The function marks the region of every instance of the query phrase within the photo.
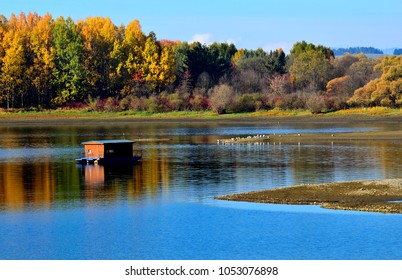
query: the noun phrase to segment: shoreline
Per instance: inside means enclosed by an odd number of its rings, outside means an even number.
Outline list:
[[[290,111],[276,111],[276,110],[260,112],[220,115],[209,112],[184,112],[162,113],[149,114],[130,112],[93,112],[71,111],[59,111],[40,112],[6,113],[0,113],[0,126],[9,126],[13,125],[22,126],[53,125],[84,125],[99,124],[99,122],[106,124],[152,123],[191,123],[195,124],[200,123],[237,124],[267,124],[271,125],[292,124],[324,124],[328,123],[349,124],[357,123],[362,124],[378,123],[391,124],[402,124],[402,112],[389,114],[385,113],[354,113],[349,111],[315,115],[304,112]]]
[[[214,198],[216,199],[234,201],[275,204],[306,205],[317,205],[327,209],[372,212],[388,214],[402,214],[402,179],[385,179],[383,180],[374,180],[354,181],[338,182],[318,184],[304,184],[287,187],[282,187],[273,189],[220,196]]]

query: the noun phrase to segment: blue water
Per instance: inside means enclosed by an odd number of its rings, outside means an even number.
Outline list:
[[[402,228],[402,215],[365,214],[328,211],[324,213],[289,211],[262,209],[243,209],[186,203],[167,203],[135,204],[120,203],[101,207],[80,208],[55,211],[42,211],[1,215],[0,221],[2,225],[0,246],[7,249],[0,252],[1,259],[197,259],[351,259],[402,259],[402,242],[400,236]]]
[[[402,259],[402,215],[396,215],[329,210],[314,206],[268,205],[264,204],[220,201],[213,198],[218,195],[271,188],[303,183],[369,179],[398,178],[402,165],[402,144],[395,142],[322,143],[315,145],[250,145],[232,146],[216,145],[216,138],[229,135],[268,134],[273,131],[293,133],[299,131],[338,131],[391,129],[387,127],[330,127],[234,127],[136,126],[94,128],[84,130],[80,127],[48,128],[44,131],[21,130],[1,131],[3,136],[0,146],[0,249],[0,259],[162,259],[166,260],[187,259],[284,259],[288,260],[311,259]],[[169,137],[172,141],[151,143],[145,142],[139,146],[144,158],[143,163],[128,170],[121,170],[77,167],[72,161],[80,151],[78,142],[96,138],[118,137],[122,131],[131,136],[152,137],[158,136]]]

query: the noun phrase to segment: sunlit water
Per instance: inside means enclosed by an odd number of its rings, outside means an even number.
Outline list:
[[[0,127],[0,259],[402,259],[402,215],[392,215],[328,210],[315,206],[290,206],[220,201],[213,198],[218,195],[265,189],[296,184],[369,179],[398,178],[402,167],[402,144],[395,141],[326,142],[315,145],[301,143],[292,145],[270,144],[234,145],[216,145],[216,139],[261,134],[282,133],[334,132],[396,129],[395,125],[359,126],[311,124],[294,126],[262,125],[129,124],[131,125],[36,127]],[[81,142],[96,139],[115,139],[156,138],[162,141],[139,142],[135,148],[144,155],[142,163],[129,167],[77,166],[74,161],[82,152]]]

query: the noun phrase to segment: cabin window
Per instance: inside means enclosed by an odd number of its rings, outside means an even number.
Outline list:
[[[107,149],[107,153],[111,154],[115,152],[114,151],[113,149],[109,149],[108,151]]]
[[[92,149],[88,149],[88,154],[92,154]]]

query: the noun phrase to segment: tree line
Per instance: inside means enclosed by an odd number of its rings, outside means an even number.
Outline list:
[[[382,50],[372,47],[350,47],[348,48],[339,48],[333,49],[335,56],[341,56],[347,53],[352,54],[357,54],[361,53],[368,54],[384,54]]]
[[[380,105],[398,107],[402,102],[402,62],[400,57],[393,56],[371,59],[362,54],[347,54],[335,58],[334,51],[327,47],[302,41],[294,44],[288,55],[281,49],[273,51],[237,49],[234,44],[216,42],[210,45],[166,40],[158,40],[154,32],[144,33],[138,20],[134,20],[125,26],[116,26],[108,17],[92,17],[75,22],[70,18],[59,17],[55,19],[49,14],[40,17],[37,13],[22,14],[9,17],[0,16],[0,107],[7,110],[23,109],[40,110],[50,108],[80,108],[88,110],[108,111],[131,110],[158,112],[184,110],[212,110],[219,113],[240,112],[273,109],[308,109],[315,113],[341,109],[353,106],[375,106]]]

